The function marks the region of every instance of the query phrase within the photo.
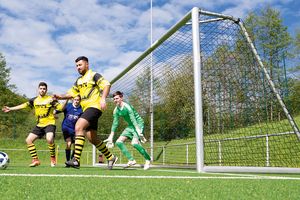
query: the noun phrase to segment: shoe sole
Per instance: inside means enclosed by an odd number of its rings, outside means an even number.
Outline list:
[[[41,164],[36,164],[32,165],[32,164],[28,166],[30,167],[35,167],[40,165]]]
[[[111,166],[108,166],[108,169],[111,170],[115,164],[117,162],[118,158],[119,157],[115,156],[115,160],[113,162]]]
[[[125,167],[122,167],[125,169],[136,165],[136,163],[130,165],[126,165]]]
[[[71,167],[77,169],[81,168],[80,167],[80,164],[79,166],[75,165],[71,165],[67,164],[67,161],[65,164],[65,167],[70,168]]]
[[[81,168],[79,167],[81,166],[71,165],[66,164],[66,167],[71,167],[77,169]]]

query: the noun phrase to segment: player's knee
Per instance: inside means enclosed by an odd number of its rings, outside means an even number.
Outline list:
[[[131,142],[131,145],[134,146],[140,144],[138,138],[133,138]]]
[[[27,138],[25,140],[26,144],[32,144],[33,142],[31,139]]]
[[[119,147],[123,144],[123,141],[118,139],[115,144]]]
[[[84,130],[83,126],[77,125],[75,127],[75,133],[81,132],[85,131]]]

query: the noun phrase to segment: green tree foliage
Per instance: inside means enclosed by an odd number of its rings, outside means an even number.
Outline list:
[[[5,138],[15,138],[28,133],[28,132],[32,127],[32,123],[34,118],[31,113],[25,110],[16,112],[4,113],[1,110],[0,117],[0,137]],[[0,93],[1,91],[0,99],[0,103],[1,109],[5,105],[10,106],[14,106],[26,101],[25,97],[15,94],[14,90],[15,86],[9,84],[10,74],[10,68],[6,67],[6,62],[4,57],[0,52]]]
[[[245,21],[246,27],[249,32],[252,39],[262,59],[265,66],[268,70],[271,78],[275,84],[281,95],[286,96],[288,95],[288,79],[286,73],[285,59],[289,58],[293,56],[292,52],[288,53],[287,49],[291,48],[293,44],[292,38],[288,32],[287,27],[283,25],[283,21],[279,11],[269,6],[262,8],[255,13],[253,12],[248,15]],[[282,113],[278,110],[280,110],[277,103],[275,106],[273,102],[269,102],[267,108],[268,106],[269,112],[268,110],[270,120],[274,120],[276,116],[281,119]]]
[[[157,101],[154,112],[156,129],[155,132],[157,138],[164,140],[169,140],[177,138],[184,138],[190,136],[194,137],[194,84],[192,62],[192,58],[189,56],[185,56],[182,60],[176,67],[177,71],[172,70],[172,65],[166,65],[165,67],[164,78],[157,83],[160,87],[157,88],[157,94],[159,97],[159,101]]]

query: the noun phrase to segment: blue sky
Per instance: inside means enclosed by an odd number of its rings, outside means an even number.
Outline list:
[[[0,0],[0,51],[6,58],[7,66],[11,68],[11,83],[16,85],[18,93],[31,97],[35,96],[37,85],[40,81],[48,82],[49,92],[56,93],[65,93],[72,85],[78,76],[75,66],[74,59],[79,56],[84,55],[89,58],[91,69],[100,73],[107,79],[111,80],[123,70],[143,52],[150,46],[150,0],[62,0],[49,0],[45,1],[35,0]],[[237,17],[244,18],[248,12],[255,10],[267,4],[279,10],[290,33],[294,36],[296,28],[300,29],[300,0],[243,0],[213,0],[153,0],[153,41],[157,40],[173,25],[195,6],[205,10],[227,14]]]

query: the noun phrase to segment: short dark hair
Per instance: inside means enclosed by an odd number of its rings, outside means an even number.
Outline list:
[[[118,95],[121,97],[123,97],[123,93],[119,91],[115,91],[117,92],[113,93],[113,97],[114,97]]]
[[[81,96],[79,95],[76,96],[72,99],[76,99],[74,98],[79,97],[80,101],[81,100]]]
[[[81,60],[85,60],[84,61],[88,62],[88,58],[84,56],[81,56],[79,57],[74,61],[77,62]]]
[[[47,84],[44,82],[40,82],[38,86],[38,87],[43,86],[45,86],[47,90]]]

